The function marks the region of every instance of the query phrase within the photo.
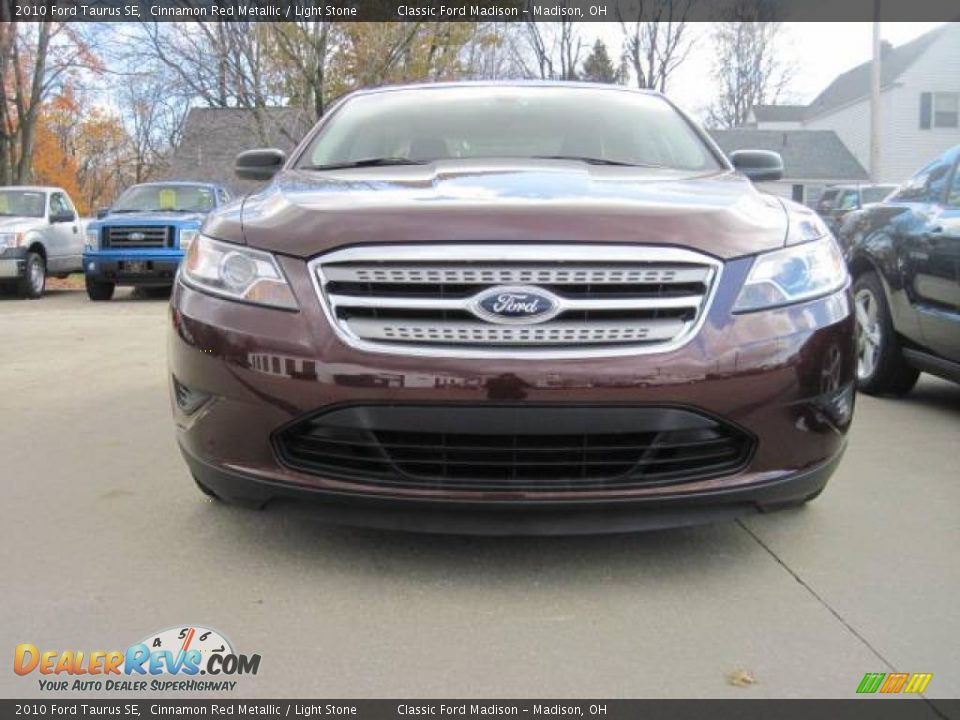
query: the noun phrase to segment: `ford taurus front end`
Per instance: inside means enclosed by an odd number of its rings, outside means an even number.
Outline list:
[[[277,497],[316,501],[316,512],[335,521],[416,530],[473,533],[611,532],[702,522],[802,503],[818,495],[841,458],[853,410],[854,340],[847,274],[834,241],[815,213],[757,191],[698,127],[659,94],[573,84],[441,84],[358,92],[336,105],[288,158],[275,150],[249,151],[238,159],[239,173],[270,180],[259,192],[210,215],[180,270],[172,299],[169,345],[169,379],[179,444],[200,489],[222,500],[258,507]],[[741,167],[761,177],[762,155],[747,153]]]

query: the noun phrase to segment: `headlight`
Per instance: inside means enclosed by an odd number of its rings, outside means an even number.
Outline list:
[[[843,288],[848,281],[848,275],[842,255],[831,235],[827,235],[818,240],[788,247],[780,250],[759,255],[756,259],[734,307],[734,312],[743,312],[800,302],[829,294]]]
[[[88,228],[85,232],[85,245],[87,250],[95,250],[99,249],[99,231],[95,228]]]
[[[180,230],[179,235],[179,247],[182,249],[188,249],[199,234],[199,231],[194,229],[187,229],[185,230]]]
[[[4,249],[19,246],[22,240],[22,233],[0,233],[0,249]]]
[[[200,290],[231,299],[285,309],[298,309],[292,292],[273,255],[269,253],[234,244],[217,241],[199,233],[190,246],[182,267],[182,278]]]

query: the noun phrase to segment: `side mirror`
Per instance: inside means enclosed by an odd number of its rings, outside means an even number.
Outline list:
[[[56,223],[65,223],[74,222],[76,219],[76,213],[72,211],[65,211],[63,212],[50,214],[49,221],[51,224]]]
[[[271,179],[282,167],[286,161],[286,154],[278,149],[266,148],[245,151],[237,156],[235,162],[235,174],[242,179],[258,181],[265,181]]]
[[[97,210],[96,214],[96,218],[101,219],[105,217],[109,214],[109,207],[102,207]]]
[[[782,157],[776,152],[761,150],[740,150],[730,153],[729,158],[735,169],[754,182],[780,180],[783,176],[783,164]]]

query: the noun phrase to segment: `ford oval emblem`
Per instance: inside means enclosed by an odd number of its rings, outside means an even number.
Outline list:
[[[544,322],[556,316],[562,310],[561,299],[544,289],[527,286],[499,286],[485,290],[474,297],[469,304],[470,310],[478,317],[489,322],[503,324],[532,324]]]
[[[129,234],[129,239],[133,241],[140,241],[144,240],[146,236],[143,232],[136,231]]]

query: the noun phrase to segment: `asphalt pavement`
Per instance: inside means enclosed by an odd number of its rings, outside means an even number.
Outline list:
[[[260,513],[222,506],[197,492],[176,449],[165,382],[166,300],[135,298],[123,290],[113,302],[93,304],[82,291],[55,291],[37,302],[0,296],[0,363],[2,419],[0,468],[5,493],[0,508],[0,651],[9,658],[0,668],[0,697],[40,697],[37,672],[23,678],[10,671],[15,644],[32,643],[43,649],[121,649],[162,628],[196,623],[222,631],[240,652],[262,656],[259,673],[240,679],[230,697],[596,697],[851,697],[865,672],[933,672],[926,694],[929,699],[960,697],[960,387],[926,376],[908,398],[880,399],[860,396],[847,455],[823,496],[806,507],[719,525],[632,535],[558,538],[436,537],[336,527],[318,522],[307,505],[277,504]]]

